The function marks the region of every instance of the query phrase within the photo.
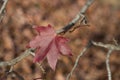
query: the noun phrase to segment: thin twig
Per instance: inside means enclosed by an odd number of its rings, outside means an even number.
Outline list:
[[[46,73],[44,69],[41,64],[42,63],[37,62],[37,66],[38,64],[41,70],[44,74]],[[35,56],[35,53],[31,53],[32,56]]]
[[[13,72],[9,72],[8,75],[12,74],[11,75],[11,76],[14,75],[17,79],[18,80],[26,80],[22,77],[24,76],[22,76],[18,73],[15,71],[11,71]]]
[[[86,4],[84,5],[80,11],[72,21],[67,24],[69,25],[67,25],[61,29],[57,31],[58,35],[60,33],[64,33],[68,31],[70,29],[82,18],[85,19],[82,17],[85,17],[84,14],[92,3],[95,1],[93,0],[87,0]]]
[[[117,42],[116,41],[115,45],[109,44],[105,44],[100,42],[96,42],[92,41],[92,43],[93,45],[101,47],[106,48],[109,50],[107,54],[106,61],[106,66],[108,74],[108,80],[112,80],[112,77],[109,63],[110,54],[111,54],[113,50],[120,50],[120,44],[119,46]]]
[[[108,74],[108,80],[112,80],[112,76],[111,73],[109,62],[110,54],[111,54],[113,50],[111,49],[110,49],[107,54],[106,61],[106,66]]]
[[[43,74],[44,73],[45,74],[46,73],[44,69],[40,63],[37,63],[39,66]]]
[[[14,65],[26,57],[33,52],[31,52],[31,49],[30,49],[27,50],[22,54],[16,58],[9,61],[6,61],[0,62],[0,67],[5,66],[13,66]]]
[[[75,18],[67,25],[63,28],[57,31],[56,30],[57,34],[64,32],[66,32],[74,26],[80,19],[89,7],[93,2],[95,0],[88,0],[85,5],[85,7],[84,5],[82,9]],[[32,53],[31,49],[26,50],[22,55],[21,55],[16,58],[9,61],[6,61],[0,62],[0,67],[5,66],[13,66],[14,65],[26,57]],[[4,0],[4,2],[0,10],[0,14],[2,14],[2,13],[5,8],[8,1],[9,0]]]
[[[115,50],[120,50],[120,45],[107,44],[102,43],[100,42],[96,42],[92,41],[92,43],[93,45],[105,48]]]
[[[9,73],[13,71],[14,65],[10,67]]]
[[[4,2],[0,10],[0,15],[1,15],[5,8],[7,4],[8,0],[3,0]]]
[[[83,49],[78,56],[72,69],[68,75],[67,76],[66,80],[69,80],[71,76],[73,73],[73,72],[77,66],[79,61],[80,57],[83,56],[83,55],[92,44],[91,43],[90,41],[84,49],[83,47]]]
[[[119,45],[117,41],[117,39],[116,41],[114,37],[113,39],[114,43],[116,46],[120,46]]]
[[[7,4],[8,0],[2,0],[3,2],[3,3],[0,9],[0,22],[1,22],[4,16],[5,12],[5,8]]]

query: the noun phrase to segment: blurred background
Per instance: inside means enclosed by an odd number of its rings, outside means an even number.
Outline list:
[[[29,42],[36,34],[36,33],[32,28],[33,25],[42,25],[46,26],[46,25],[50,24],[57,30],[63,27],[69,23],[75,16],[85,4],[86,0],[51,0],[53,1],[47,0],[9,0],[6,9],[6,13],[1,23],[0,24],[0,61],[5,61],[10,60],[20,55],[27,49],[26,46]],[[73,32],[71,33],[67,32],[64,36],[69,38],[70,40],[69,44],[71,48],[73,53],[73,57],[69,57],[61,56],[57,64],[57,66],[56,71],[51,70],[47,62],[47,60],[44,61],[42,65],[46,72],[47,73],[43,76],[46,76],[46,80],[65,80],[65,79],[67,75],[71,70],[74,64],[77,57],[81,51],[87,44],[89,40],[92,40],[105,43],[114,44],[115,44],[113,40],[114,38],[120,45],[120,1],[118,0],[95,0],[95,2],[89,8],[86,13],[86,16],[88,20],[88,22],[90,26],[88,27],[82,27],[78,28]],[[106,57],[106,54],[108,50],[100,47],[91,46],[88,51],[80,58],[79,63],[72,76],[70,80],[107,80],[107,73],[105,61]],[[14,71],[15,71],[26,80],[32,80],[36,78],[40,78],[43,74],[38,65],[34,64],[32,60],[33,60],[33,56],[29,56],[23,60],[15,65],[14,67]],[[110,64],[112,75],[113,80],[120,80],[120,51],[114,51],[111,55],[110,60]],[[10,69],[8,68],[0,68],[0,77],[3,77],[6,70]],[[7,80],[18,80],[17,76],[9,75]],[[40,80],[42,79],[37,79]]]

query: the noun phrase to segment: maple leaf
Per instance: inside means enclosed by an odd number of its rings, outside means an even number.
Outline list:
[[[29,44],[28,44],[30,48],[32,48],[36,49],[35,52],[35,56],[33,61],[35,62],[39,62],[43,60],[45,59],[43,58],[47,58],[49,64],[52,69],[55,70],[58,58],[59,58],[60,54],[64,55],[68,55],[70,56],[72,55],[71,50],[67,44],[66,44],[68,41],[69,40],[64,37],[60,36],[58,36],[53,28],[54,27],[50,27],[52,26],[50,25],[46,26],[35,26],[34,28],[38,33],[38,35],[32,40],[31,40]]]

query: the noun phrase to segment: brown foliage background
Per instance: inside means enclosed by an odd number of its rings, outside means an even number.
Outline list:
[[[84,4],[86,0],[33,0],[9,0],[6,9],[7,11],[2,22],[1,24],[0,22],[0,61],[3,61],[10,60],[20,55],[25,49],[26,51],[26,46],[31,39],[36,35],[36,33],[32,28],[33,25],[42,25],[46,26],[46,25],[50,24],[57,30],[63,27],[74,18]],[[95,2],[89,9],[86,13],[86,15],[89,21],[90,27],[81,27],[75,30],[74,32],[70,33],[69,32],[65,34],[65,36],[70,38],[70,43],[69,43],[73,51],[73,57],[67,57],[61,56],[58,62],[56,72],[52,71],[48,65],[47,61],[44,61],[42,65],[46,71],[46,80],[65,80],[65,78],[72,68],[74,64],[76,58],[79,54],[80,52],[85,46],[89,40],[99,41],[105,43],[109,43],[114,44],[113,38],[115,38],[118,42],[119,45],[120,43],[120,1],[118,0],[96,0]],[[105,61],[107,50],[99,47],[91,47],[87,52],[87,53],[83,55],[79,61],[79,63],[71,78],[71,80],[107,80],[107,72],[106,68]],[[20,62],[16,65],[14,67],[14,71],[15,71],[25,78],[25,80],[34,80],[32,79],[37,78],[41,77],[42,73],[40,69],[37,65],[32,62],[33,58],[32,56],[28,56],[28,57]],[[110,58],[111,71],[112,71],[113,80],[119,80],[120,78],[120,55],[118,51],[114,51]],[[0,77],[4,76],[4,74],[7,68],[0,68]],[[9,75],[8,80],[17,80],[17,78],[16,77],[12,78]]]

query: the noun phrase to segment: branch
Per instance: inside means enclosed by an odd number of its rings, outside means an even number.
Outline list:
[[[78,56],[75,62],[74,66],[71,71],[67,76],[66,80],[69,80],[71,75],[73,74],[73,72],[77,66],[79,61],[80,57],[83,56],[83,55],[88,49],[92,44],[90,41],[84,49],[83,47],[83,49]]]
[[[16,78],[18,79],[16,80],[24,80],[24,79],[21,75],[14,71],[10,72],[5,72],[7,73],[3,76],[0,76],[0,80],[9,80],[7,79],[8,77],[9,76]]]
[[[27,50],[19,56],[16,58],[9,61],[6,61],[0,62],[0,67],[5,66],[3,67],[8,66],[13,66],[20,61],[32,53],[31,50],[33,49],[29,49]]]
[[[106,65],[108,76],[108,80],[112,80],[112,77],[109,63],[110,54],[111,54],[113,50],[120,50],[120,45],[117,44],[116,40],[114,40],[115,44],[116,45],[108,44],[104,44],[100,42],[96,42],[92,41],[92,43],[93,45],[101,47],[106,48],[109,50],[107,54],[106,61]]]
[[[67,76],[66,80],[69,80],[71,76],[73,73],[73,72],[77,66],[80,58],[87,50],[88,48],[86,46],[78,56],[73,67],[71,71]]]
[[[96,42],[92,41],[92,43],[93,45],[101,47],[106,48],[109,50],[111,49],[114,50],[120,50],[120,46],[118,45],[106,44],[104,44],[100,42]]]
[[[0,15],[1,15],[5,8],[7,4],[8,0],[3,0],[4,2],[0,10]]]
[[[0,22],[2,20],[3,16],[2,17],[3,14],[8,1],[9,0],[2,0],[4,1],[0,10]]]
[[[61,29],[57,31],[58,35],[60,33],[64,33],[68,31],[70,29],[81,19],[80,23],[81,22],[85,19],[84,13],[85,15],[85,13],[89,7],[94,1],[95,0],[87,0],[86,4],[84,5],[80,11],[72,21],[67,24],[69,25],[67,25]]]
[[[92,4],[94,0],[88,0],[81,10],[77,15],[68,25],[61,29],[55,32],[57,33],[60,34],[58,33],[66,32],[70,29],[78,22],[81,17],[86,11],[91,4]],[[14,59],[10,61],[0,62],[0,67],[5,66],[10,66],[14,65],[29,55],[32,54],[31,49],[26,50],[22,55],[21,55]],[[9,0],[4,0],[4,2],[0,10],[0,14],[2,14],[2,12],[5,8],[8,1]]]
[[[84,48],[80,54],[78,56],[75,62],[74,66],[71,71],[67,76],[66,80],[69,80],[71,75],[73,74],[73,72],[77,66],[80,58],[87,50],[91,45],[99,46],[100,47],[107,48],[109,50],[107,54],[106,61],[106,66],[108,74],[108,80],[112,80],[111,72],[109,62],[110,54],[111,54],[113,50],[120,50],[120,46],[118,45],[106,44],[102,44],[104,43],[91,41],[88,43],[88,46]]]
[[[106,61],[106,66],[108,74],[108,80],[112,80],[112,77],[110,67],[109,62],[110,54],[111,54],[113,50],[110,49],[107,54]]]

